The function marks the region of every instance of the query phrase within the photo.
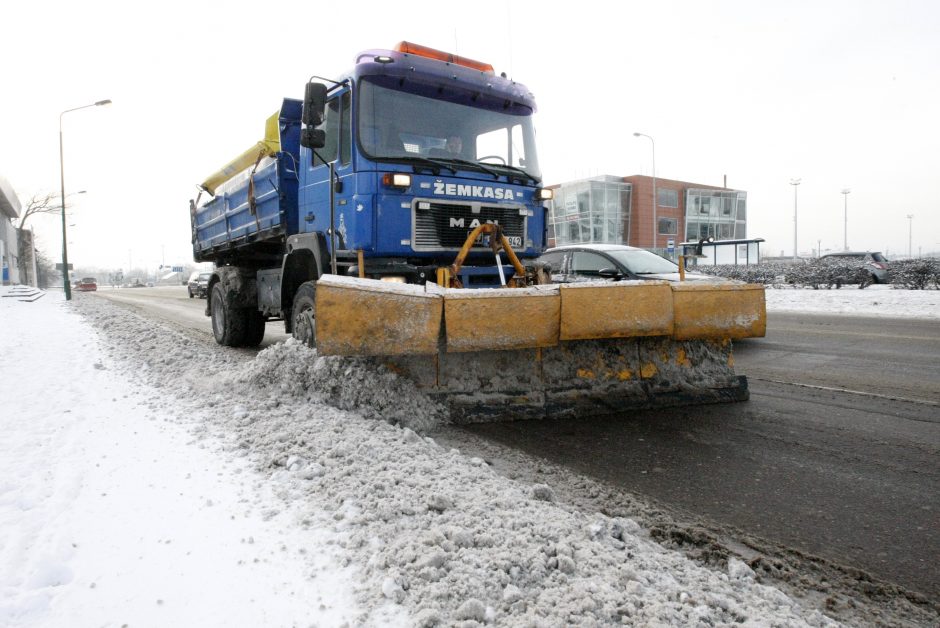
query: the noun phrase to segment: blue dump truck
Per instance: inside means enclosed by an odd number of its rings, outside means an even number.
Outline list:
[[[283,320],[286,331],[324,355],[364,356],[386,363],[450,405],[458,417],[476,421],[494,416],[551,416],[583,410],[600,412],[632,406],[745,398],[746,386],[730,367],[730,339],[764,334],[763,288],[755,286],[674,287],[664,282],[610,282],[580,286],[552,286],[549,269],[535,263],[546,244],[546,203],[552,192],[543,185],[535,144],[535,99],[525,86],[495,73],[491,65],[404,41],[394,49],[362,51],[346,76],[307,82],[303,100],[286,98],[266,123],[264,139],[203,181],[200,197],[190,202],[194,260],[215,263],[206,306],[216,341],[225,346],[257,346],[269,321]]]

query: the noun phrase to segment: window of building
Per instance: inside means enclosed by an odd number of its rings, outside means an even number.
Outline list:
[[[719,200],[721,201],[722,213],[723,216],[732,216],[732,206],[734,199],[727,197],[723,197]]]
[[[662,207],[674,208],[678,208],[678,190],[659,188],[657,191],[658,205]]]
[[[661,218],[658,219],[658,233],[662,235],[676,235],[678,232],[678,219],[674,218]]]

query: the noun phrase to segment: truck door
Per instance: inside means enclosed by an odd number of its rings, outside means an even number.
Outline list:
[[[300,215],[301,231],[325,233],[329,246],[330,214],[330,162],[334,167],[336,246],[338,251],[354,248],[354,244],[349,241],[353,226],[350,221],[355,219],[352,199],[355,193],[355,179],[352,166],[351,103],[349,88],[342,88],[328,98],[323,126],[326,133],[326,142],[323,148],[312,151],[304,158],[306,171],[303,186],[300,191],[301,207]]]

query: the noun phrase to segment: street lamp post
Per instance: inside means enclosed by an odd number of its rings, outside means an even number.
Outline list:
[[[651,143],[652,157],[652,193],[653,197],[652,208],[652,217],[653,221],[652,236],[652,243],[651,248],[655,250],[657,243],[658,228],[657,219],[657,207],[658,203],[656,181],[655,158],[655,143],[653,138],[649,135],[638,132],[632,133],[636,137],[645,137],[649,139]]]
[[[914,216],[913,214],[909,214],[906,216],[909,221],[909,237],[908,258],[912,258],[912,220]]]
[[[847,196],[852,191],[848,188],[843,188],[841,191],[844,197],[844,250],[848,252],[847,237]]]
[[[65,202],[66,196],[65,189],[64,166],[64,145],[63,138],[62,121],[64,114],[86,108],[111,104],[111,100],[107,99],[87,105],[67,110],[60,113],[59,125],[60,155],[61,209],[62,233],[62,262],[63,282],[66,301],[71,299],[71,290],[69,278],[67,243]]]
[[[793,259],[797,259],[798,255],[797,225],[797,189],[801,182],[801,178],[791,178],[790,183],[794,188],[794,236]]]

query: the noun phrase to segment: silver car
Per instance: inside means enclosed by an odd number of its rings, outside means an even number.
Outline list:
[[[890,282],[890,270],[889,261],[879,252],[842,252],[823,255],[819,260],[832,262],[843,261],[852,261],[862,263],[870,273],[874,283],[886,283]]]
[[[594,279],[631,280],[664,280],[678,282],[680,278],[677,264],[645,249],[615,244],[581,244],[563,246],[547,249],[538,261],[549,264],[553,280],[561,283]],[[700,281],[723,282],[722,278],[691,272],[685,272],[685,281]]]

